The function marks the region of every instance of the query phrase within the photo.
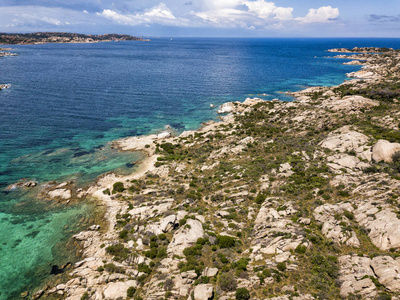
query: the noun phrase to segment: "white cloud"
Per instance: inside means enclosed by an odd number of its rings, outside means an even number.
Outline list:
[[[242,0],[204,0],[203,5],[204,9],[208,11],[209,10],[216,10],[225,9],[234,8],[241,4],[242,4]]]
[[[87,15],[82,12],[63,8],[54,8],[38,6],[10,6],[6,7],[0,7],[0,28],[14,28],[18,30],[35,30],[38,28],[42,28],[42,30],[50,28],[54,29],[59,28],[67,28],[71,25],[76,24],[89,24],[92,20]]]
[[[211,1],[215,4],[210,4],[207,0],[204,6],[212,8],[204,11],[192,12],[193,15],[199,18],[203,25],[207,24],[214,26],[230,28],[237,27],[248,28],[252,30],[259,28],[265,28],[271,25],[271,23],[292,20],[293,18],[292,13],[294,8],[288,7],[278,7],[272,2],[268,2],[264,0],[249,1],[237,0],[233,0]]]
[[[185,21],[184,19],[176,18],[170,9],[166,5],[166,4],[161,2],[161,3],[141,13],[133,13],[123,14],[110,9],[106,9],[101,13],[97,13],[98,16],[101,16],[120,24],[127,25],[135,26],[145,24],[154,24],[154,23],[166,25],[182,25]]]
[[[326,23],[336,19],[339,17],[339,9],[337,8],[333,8],[330,6],[324,6],[326,7],[321,7],[317,9],[310,9],[308,13],[305,17],[297,18],[295,19],[303,23]]]
[[[213,28],[244,29],[254,31],[268,31],[285,32],[298,30],[299,24],[314,24],[329,23],[339,17],[339,9],[327,6],[309,10],[307,15],[303,17],[293,17],[294,11],[293,7],[281,7],[268,0],[200,0],[192,1],[190,5],[176,5],[176,0],[138,0],[136,8],[132,9],[133,5],[129,6],[110,4],[112,0],[107,0],[109,5],[99,8],[98,13],[93,13],[82,7],[77,10],[59,7],[27,6],[12,6],[0,7],[0,31],[5,31],[9,28],[26,31],[39,30],[70,30],[79,32],[83,29],[89,32],[95,30],[106,32],[117,26],[138,26],[151,27],[155,24],[159,25],[192,28],[207,28],[212,30]],[[168,5],[163,2],[157,1],[165,1]]]
[[[274,12],[275,12],[275,19],[282,20],[289,20],[293,19],[293,14],[292,16],[293,10],[293,8],[291,7],[277,7]]]
[[[254,13],[260,18],[267,19],[290,20],[294,17],[292,16],[293,8],[291,7],[278,7],[272,2],[266,2],[263,0],[256,1],[245,1],[243,4],[248,7],[249,12]]]

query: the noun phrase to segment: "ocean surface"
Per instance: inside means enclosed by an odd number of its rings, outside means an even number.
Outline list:
[[[120,173],[134,172],[133,164],[141,157],[136,153],[119,153],[110,148],[109,142],[122,137],[160,132],[168,125],[178,132],[198,128],[202,122],[217,118],[217,106],[227,101],[242,101],[249,97],[259,97],[267,100],[277,98],[287,101],[292,99],[281,92],[300,90],[309,86],[341,84],[346,78],[345,73],[355,71],[361,67],[343,65],[344,59],[333,59],[334,54],[325,51],[330,48],[372,46],[400,48],[400,39],[213,39],[175,38],[171,39],[153,39],[149,42],[119,42],[88,44],[55,44],[11,46],[19,56],[0,58],[0,83],[10,83],[12,88],[0,91],[0,299],[18,299],[21,292],[33,289],[51,278],[51,268],[77,259],[74,249],[66,246],[71,236],[86,226],[81,222],[93,216],[93,208],[88,202],[65,207],[55,206],[37,196],[35,191],[17,190],[7,191],[5,187],[24,178],[41,182],[73,180],[83,187],[101,174],[114,170]]]

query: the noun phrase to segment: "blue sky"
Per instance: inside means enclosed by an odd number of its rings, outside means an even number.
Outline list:
[[[124,33],[141,36],[163,36],[246,37],[400,37],[400,0],[336,0],[328,1],[306,0],[278,0],[274,1],[262,0],[103,0],[0,0],[0,32],[62,31],[99,34],[104,33]]]

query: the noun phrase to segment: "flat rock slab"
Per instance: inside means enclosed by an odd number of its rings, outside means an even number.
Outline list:
[[[212,284],[199,284],[201,285],[197,285],[194,290],[194,299],[197,300],[211,300],[213,297],[213,292],[214,288]]]

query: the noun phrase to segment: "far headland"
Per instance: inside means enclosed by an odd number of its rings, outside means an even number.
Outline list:
[[[150,41],[144,38],[123,34],[116,34],[90,35],[74,33],[60,32],[35,32],[33,33],[0,33],[0,44],[34,44],[57,43],[94,43],[99,42],[122,41]]]

